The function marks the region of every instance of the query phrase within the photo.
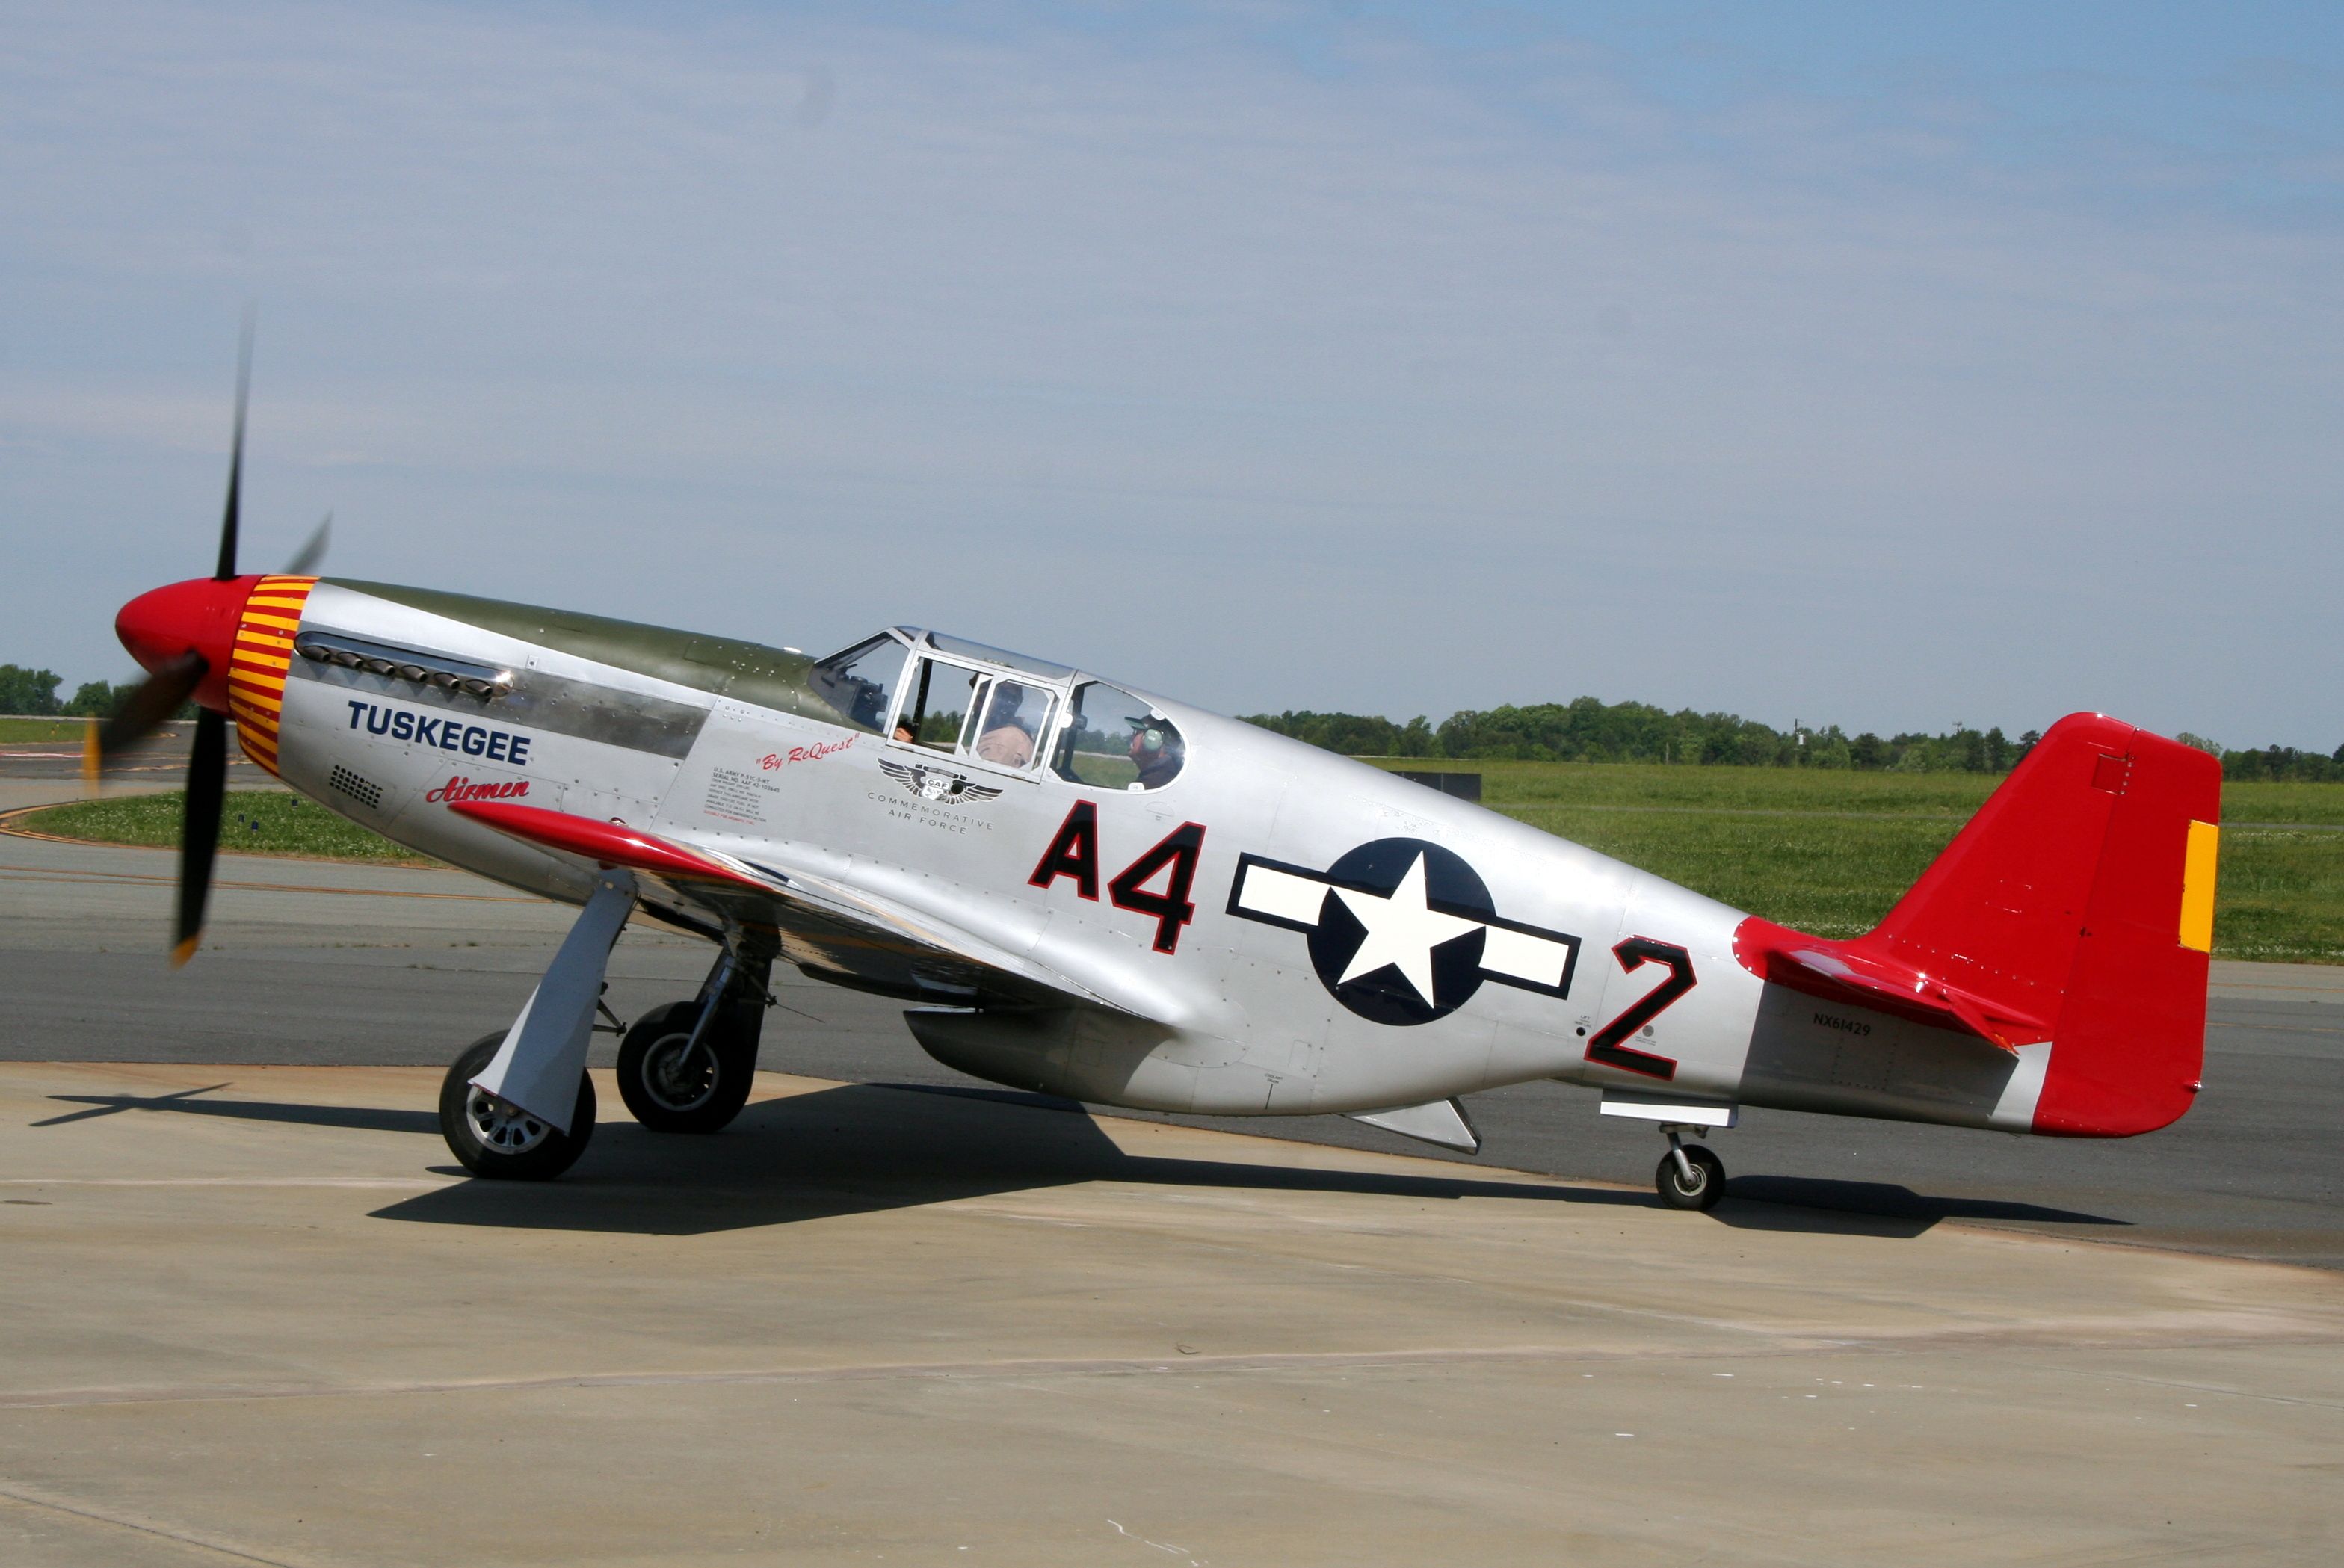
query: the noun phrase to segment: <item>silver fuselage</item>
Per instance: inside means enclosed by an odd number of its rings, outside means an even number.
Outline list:
[[[1068,978],[1107,1006],[914,1013],[914,1028],[939,1057],[982,1074],[1111,1105],[1221,1114],[1354,1112],[1419,1104],[1527,1080],[1558,1077],[1621,1095],[1847,1112],[2023,1130],[2030,1124],[2046,1047],[1949,1055],[1943,1031],[1830,1006],[1759,979],[1734,957],[1742,912],[1510,818],[1274,733],[1156,697],[1187,739],[1186,766],[1168,785],[1148,792],[1097,788],[961,755],[952,767],[999,792],[976,801],[925,799],[882,763],[930,760],[915,747],[847,724],[635,669],[329,581],[310,592],[301,623],[512,674],[535,694],[526,707],[479,703],[417,680],[296,657],[286,674],[277,767],[290,787],[399,842],[506,885],[576,904],[591,890],[592,868],[450,813],[450,798],[498,798],[638,827],[754,863],[785,865],[852,886]],[[1380,840],[1435,845],[1470,865],[1498,923],[1545,935],[1510,938],[1531,968],[1568,946],[1567,985],[1479,984],[1442,1017],[1399,1023],[1345,1005],[1304,929],[1244,912],[1270,906],[1271,875],[1240,897],[1239,875],[1265,865],[1307,879]],[[1163,952],[1156,921],[1059,878],[1036,886],[1036,864],[1079,801],[1096,810],[1099,860],[1111,875],[1188,824],[1202,828],[1188,921]],[[1588,1042],[1672,971],[1624,963],[1617,949],[1636,937],[1682,949],[1695,982],[1626,1043],[1676,1065],[1667,1084],[1588,1057]]]

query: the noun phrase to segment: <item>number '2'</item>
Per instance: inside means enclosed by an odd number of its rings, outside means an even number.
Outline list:
[[[1632,1048],[1623,1043],[1692,988],[1697,981],[1689,953],[1684,947],[1635,936],[1618,943],[1612,950],[1623,972],[1632,972],[1649,961],[1664,965],[1672,971],[1666,979],[1626,1008],[1594,1035],[1584,1052],[1587,1060],[1663,1080],[1672,1079],[1677,1065],[1675,1059]]]

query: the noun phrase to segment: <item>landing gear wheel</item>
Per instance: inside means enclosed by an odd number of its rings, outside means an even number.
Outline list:
[[[1679,1167],[1676,1150],[1662,1156],[1656,1171],[1656,1185],[1662,1202],[1672,1209],[1706,1211],[1713,1207],[1723,1194],[1725,1176],[1722,1160],[1713,1150],[1703,1145],[1689,1144],[1682,1151],[1693,1174],[1689,1183]]]
[[[596,1096],[591,1077],[582,1075],[569,1134],[550,1124],[473,1087],[469,1081],[484,1070],[505,1038],[506,1030],[483,1037],[464,1051],[446,1072],[438,1108],[443,1137],[459,1160],[476,1176],[500,1179],[549,1180],[565,1172],[585,1150],[596,1121]]]
[[[652,1130],[673,1133],[713,1133],[729,1124],[743,1108],[752,1086],[755,1055],[753,1039],[745,1047],[726,1026],[729,1008],[722,1007],[696,1046],[690,1039],[701,1008],[698,1001],[668,1004],[646,1014],[626,1033],[619,1053],[617,1075],[622,1099],[638,1122]]]

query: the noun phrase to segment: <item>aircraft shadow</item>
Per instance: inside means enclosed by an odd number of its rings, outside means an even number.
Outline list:
[[[438,1133],[439,1124],[435,1112],[248,1100],[217,1100],[195,1098],[232,1086],[226,1083],[157,1096],[110,1095],[106,1096],[52,1095],[51,1100],[90,1107],[27,1124],[35,1128],[62,1126],[120,1113],[157,1111],[280,1123],[296,1123],[354,1130]]]
[[[2018,1201],[1925,1195],[1894,1183],[1778,1176],[1733,1177],[1711,1218],[1737,1229],[1784,1231],[1819,1231],[1910,1239],[1921,1235],[1943,1220],[2025,1221],[2128,1228],[2132,1221]]]
[[[374,1216],[411,1222],[657,1234],[704,1234],[1097,1180],[1239,1189],[1335,1192],[1438,1199],[1480,1197],[1646,1208],[1658,1205],[1651,1193],[1554,1183],[1531,1184],[1127,1155],[1073,1101],[993,1088],[856,1083],[752,1105],[727,1133],[712,1138],[660,1136],[623,1118],[601,1123],[581,1164],[551,1185],[472,1180],[389,1205]],[[1909,1239],[1950,1219],[2128,1227],[2127,1220],[2017,1201],[1929,1196],[1893,1183],[1774,1176],[1733,1177],[1711,1219],[1740,1229],[1854,1234]],[[47,1128],[116,1114],[154,1112],[438,1137],[436,1111],[200,1098],[231,1087],[225,1083],[159,1095],[53,1095],[53,1101],[86,1107],[29,1124]]]
[[[474,1180],[421,1194],[374,1211],[376,1218],[426,1223],[677,1235],[751,1229],[1096,1180],[1268,1191],[1335,1192],[1440,1199],[1486,1197],[1527,1201],[1649,1206],[1654,1199],[1641,1193],[1555,1184],[1530,1184],[1127,1155],[1092,1119],[1040,1098],[871,1085],[847,1085],[752,1105],[727,1133],[709,1138],[659,1135],[623,1120],[602,1125],[581,1164],[557,1183],[537,1184]]]

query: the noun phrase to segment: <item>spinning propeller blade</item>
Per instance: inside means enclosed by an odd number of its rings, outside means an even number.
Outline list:
[[[215,573],[210,581],[197,580],[155,590],[126,605],[116,622],[117,633],[149,673],[110,719],[90,727],[85,749],[85,775],[94,782],[103,766],[129,744],[151,733],[191,697],[200,703],[187,777],[177,910],[170,959],[175,966],[187,963],[199,943],[224,806],[227,762],[227,668],[243,602],[252,583],[237,580],[242,463],[254,330],[253,314],[247,310],[241,334],[229,475]],[[331,516],[297,555],[293,572],[303,573],[324,552]]]
[[[224,582],[235,577],[240,515],[240,478],[255,321],[254,310],[248,307],[241,331],[230,470],[215,580]]]
[[[313,575],[317,567],[322,562],[330,542],[332,513],[328,511],[317,529],[282,570],[279,575],[295,577]]]
[[[136,688],[113,715],[90,728],[85,743],[84,765],[85,777],[93,783],[106,762],[131,744],[153,733],[187,700],[209,667],[201,654],[189,652],[162,666]]]
[[[184,966],[192,956],[199,942],[223,810],[227,761],[227,723],[225,716],[213,709],[200,711],[189,762],[184,814],[177,911],[171,961],[174,967]]]

